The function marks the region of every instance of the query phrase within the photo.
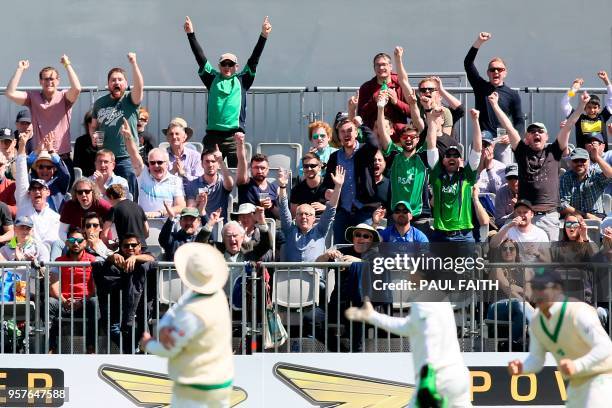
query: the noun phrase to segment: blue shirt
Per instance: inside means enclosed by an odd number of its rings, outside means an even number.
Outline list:
[[[377,229],[380,235],[383,242],[409,242],[428,243],[429,241],[425,234],[416,228],[411,226],[409,230],[403,235],[401,235],[394,226],[389,226],[383,230],[384,229]]]
[[[361,206],[356,199],[356,184],[355,180],[354,157],[360,145],[358,144],[351,157],[346,156],[344,149],[340,149],[337,153],[337,165],[342,166],[345,171],[345,181],[342,187],[340,195],[340,201],[342,208],[349,212],[351,212],[353,205],[359,207]]]

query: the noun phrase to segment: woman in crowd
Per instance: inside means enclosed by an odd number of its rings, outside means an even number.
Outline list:
[[[74,167],[81,168],[83,177],[89,177],[95,172],[95,165],[96,153],[98,149],[97,143],[94,139],[94,132],[96,131],[95,124],[92,123],[93,121],[92,111],[88,111],[85,115],[83,124],[85,129],[85,134],[79,137],[75,141],[73,158]]]
[[[308,126],[308,136],[311,146],[309,152],[317,154],[322,164],[321,171],[321,176],[325,176],[325,165],[329,159],[330,154],[337,150],[337,149],[329,145],[332,135],[332,129],[328,123],[321,121],[315,121]],[[302,163],[300,159],[298,170],[299,177],[303,178],[303,173]]]

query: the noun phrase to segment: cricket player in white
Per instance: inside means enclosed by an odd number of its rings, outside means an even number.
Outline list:
[[[140,344],[147,352],[168,358],[168,375],[174,382],[171,407],[178,408],[229,407],[234,372],[231,339],[231,322],[230,311],[223,288],[228,276],[228,268],[222,254],[210,245],[198,243],[188,243],[183,245],[176,251],[174,259],[177,272],[185,286],[189,289],[171,309],[161,318],[159,340],[152,338],[149,333],[144,333]]]
[[[575,301],[569,301],[563,293],[563,282],[559,273],[552,271],[542,271],[535,274],[531,282],[532,298],[538,306],[530,324],[530,342],[529,355],[525,361],[514,360],[509,363],[509,373],[515,375],[540,372],[544,364],[546,352],[552,352],[562,376],[569,380],[566,407],[608,408],[612,406],[612,342],[601,325],[595,309],[586,303]]]
[[[415,374],[415,384],[419,383],[422,366],[429,365],[435,370],[435,385],[439,394],[447,400],[447,408],[471,407],[470,384],[470,374],[464,363],[457,338],[457,333],[453,310],[449,302],[410,302],[410,316],[398,318],[379,313],[374,310],[370,301],[366,299],[362,308],[348,308],[345,314],[348,319],[358,321],[363,321],[395,334],[403,336],[409,336],[413,359],[413,367]],[[418,407],[415,394],[409,407]]]

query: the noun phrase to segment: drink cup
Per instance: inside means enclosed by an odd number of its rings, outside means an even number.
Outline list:
[[[96,147],[101,148],[103,147],[104,143],[104,138],[105,136],[103,131],[98,131],[94,132],[94,138]]]

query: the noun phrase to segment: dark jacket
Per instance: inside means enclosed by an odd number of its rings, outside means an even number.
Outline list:
[[[251,239],[248,243],[243,243],[240,251],[243,255],[244,261],[265,261],[273,261],[271,254],[271,241],[270,232],[267,225],[258,225],[260,239],[257,242],[255,239]],[[221,253],[225,254],[226,250],[223,242],[212,242],[211,239],[212,231],[205,226],[200,230],[195,239],[196,242],[208,243],[216,247]]]
[[[195,241],[197,234],[189,235],[180,227],[180,221],[178,218],[175,220],[168,218],[164,224],[159,234],[158,241],[164,252],[164,260],[171,262],[173,261],[175,251],[183,244]],[[206,222],[205,217],[201,217],[202,225]]]

